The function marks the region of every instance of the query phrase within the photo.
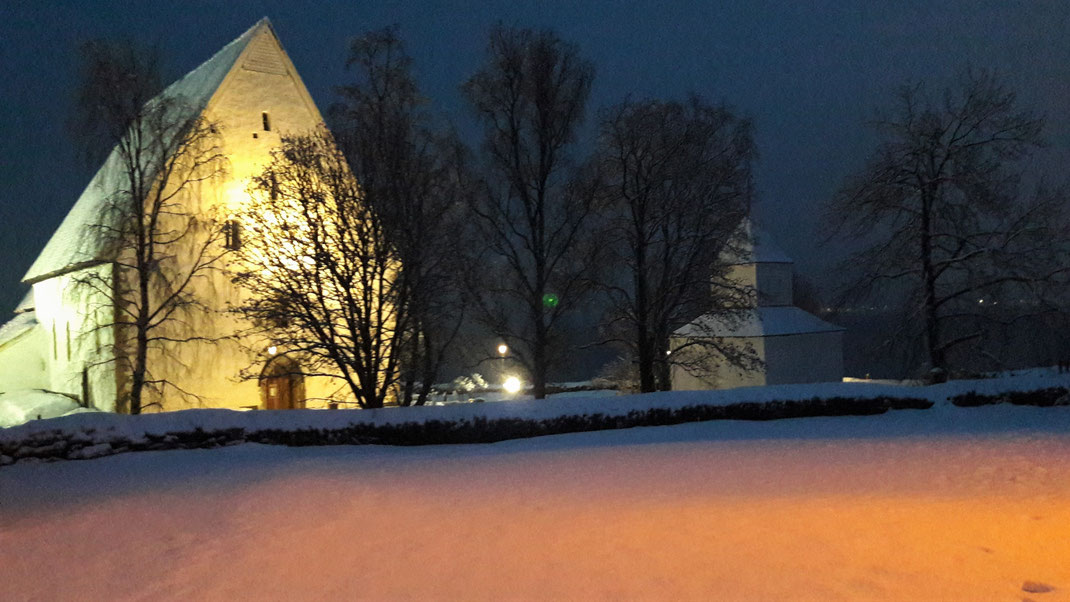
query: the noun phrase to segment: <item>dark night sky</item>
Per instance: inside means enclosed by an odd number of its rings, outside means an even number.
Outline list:
[[[174,78],[189,71],[266,14],[321,109],[331,101],[331,87],[344,81],[345,40],[366,30],[397,22],[413,56],[423,92],[442,111],[465,128],[468,121],[457,86],[476,69],[482,57],[485,31],[498,20],[513,25],[554,28],[597,65],[591,109],[618,101],[625,95],[681,97],[690,90],[729,103],[754,119],[761,158],[758,170],[759,218],[804,274],[818,278],[833,257],[813,245],[817,209],[872,147],[874,137],[862,125],[896,86],[912,78],[944,79],[966,63],[998,69],[1020,90],[1023,101],[1048,116],[1048,165],[1066,165],[1070,152],[1070,1],[886,0],[741,1],[736,3],[640,1],[339,2],[186,0],[179,2],[125,2],[2,0],[0,22],[0,312],[9,311],[25,291],[18,281],[86,184],[93,170],[80,162],[64,129],[72,95],[76,43],[92,37],[126,36],[163,45]]]

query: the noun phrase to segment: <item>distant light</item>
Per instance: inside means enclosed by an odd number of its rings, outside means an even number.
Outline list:
[[[498,345],[497,350],[499,354],[503,356],[507,354],[508,352],[508,346],[503,343]]]
[[[978,300],[979,305],[984,303],[984,299],[982,298]]]
[[[277,352],[277,347],[275,346],[270,346],[267,351],[269,355],[275,355]]]
[[[510,394],[515,394],[521,390],[522,384],[520,380],[516,376],[511,376],[506,379],[503,384],[503,387],[506,392]]]
[[[542,300],[544,306],[551,309],[557,307],[559,303],[559,299],[557,295],[553,293],[547,293],[543,295]]]

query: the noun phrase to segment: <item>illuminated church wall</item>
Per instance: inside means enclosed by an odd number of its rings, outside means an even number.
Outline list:
[[[110,325],[115,320],[116,308],[106,297],[78,283],[90,272],[103,276],[101,282],[110,282],[112,263],[99,263],[81,241],[100,219],[99,200],[109,194],[116,175],[106,161],[25,277],[32,287],[37,324],[29,331],[0,344],[0,363],[17,378],[0,371],[0,389],[42,388],[74,395],[105,411],[116,411],[116,400],[128,386],[120,377],[127,372],[113,363],[115,342],[124,340],[124,332]],[[221,149],[226,158],[227,175],[194,183],[176,197],[191,212],[223,220],[244,197],[250,180],[270,162],[272,150],[280,146],[281,135],[308,133],[322,124],[322,118],[267,21],[263,20],[171,87],[204,106],[203,115],[219,127]],[[234,336],[249,329],[232,311],[249,292],[237,289],[224,268],[192,281],[192,293],[208,307],[179,316],[189,327],[166,327],[154,334],[181,338],[192,334],[206,339],[150,349],[148,366],[156,378],[165,378],[196,397],[183,396],[170,388],[161,400],[147,398],[144,402],[162,401],[162,407],[146,407],[146,411],[200,407],[249,408],[263,405],[257,376],[266,364],[286,355],[286,348],[269,349],[267,342]],[[307,377],[299,387],[304,398],[325,398],[339,387],[335,380]],[[185,254],[197,245],[191,242]],[[311,408],[326,401],[309,403]]]
[[[269,29],[265,28],[252,39],[205,109],[206,118],[220,127],[223,149],[228,161],[228,176],[205,182],[195,193],[204,210],[224,217],[243,200],[252,177],[260,174],[271,159],[271,151],[281,145],[281,135],[306,133],[321,125],[322,119],[296,72]],[[156,360],[169,363],[168,371],[182,388],[203,397],[197,402],[174,395],[168,397],[165,409],[170,410],[186,407],[253,407],[261,405],[261,391],[257,380],[239,379],[243,371],[253,376],[273,356],[268,353],[268,342],[246,338],[182,344],[177,360],[160,357]],[[211,277],[197,282],[195,292],[201,298],[209,301],[214,312],[200,313],[196,330],[221,335],[243,331],[247,326],[240,318],[226,310],[241,304],[243,295],[250,294],[232,284],[225,272],[217,272]],[[310,398],[324,398],[338,386],[322,377],[304,379],[304,395]],[[309,402],[312,408],[324,402]],[[243,240],[243,244],[257,244],[251,240]],[[276,349],[276,353],[285,353],[286,349]]]

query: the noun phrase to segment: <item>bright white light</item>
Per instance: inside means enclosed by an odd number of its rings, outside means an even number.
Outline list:
[[[269,355],[274,355],[278,352],[276,346],[270,346],[267,351]]]
[[[522,388],[522,384],[520,380],[515,376],[511,376],[506,379],[503,384],[503,387],[506,392],[510,394],[516,394]]]
[[[508,350],[508,346],[505,343],[498,345],[497,350],[499,354],[503,356],[507,354]]]

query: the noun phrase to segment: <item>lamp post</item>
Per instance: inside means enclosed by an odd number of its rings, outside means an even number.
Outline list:
[[[504,343],[502,343],[497,346],[497,350],[501,360],[500,363],[500,378],[504,379],[506,371],[505,360],[509,350],[508,346]]]

